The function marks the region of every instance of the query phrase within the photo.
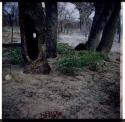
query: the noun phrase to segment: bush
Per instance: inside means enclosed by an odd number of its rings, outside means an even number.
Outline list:
[[[9,60],[10,60],[12,64],[22,64],[23,62],[23,60],[21,52],[21,48],[13,48],[8,50],[8,54]]]
[[[57,69],[63,73],[65,74],[72,75],[76,74],[79,71],[85,66],[89,66],[90,68],[88,69],[95,71],[97,70],[99,66],[102,66],[104,62],[103,61],[108,59],[107,55],[102,53],[97,52],[85,51],[70,51],[72,52],[68,53],[65,55],[60,59],[58,59],[57,63],[56,61],[57,65]]]
[[[78,69],[80,66],[81,65],[77,62],[80,61],[76,58],[78,57],[64,57],[60,59],[57,61],[57,69],[63,73],[63,74],[67,74],[71,75],[75,74],[75,73]]]
[[[103,71],[104,67],[105,65],[106,67],[105,62],[106,61],[98,61],[100,62],[96,62],[89,64],[89,69],[93,71],[101,71],[99,70]]]
[[[72,47],[70,46],[66,43],[58,43],[57,46],[57,53],[60,54],[65,54],[69,53],[73,51]]]

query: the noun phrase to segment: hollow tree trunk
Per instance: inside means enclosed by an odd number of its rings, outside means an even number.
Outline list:
[[[97,49],[97,51],[101,51],[107,53],[109,53],[111,49],[113,42],[116,31],[117,25],[117,21],[119,16],[120,8],[120,4],[116,3],[118,4],[116,5],[114,10],[107,24],[104,29],[101,41]]]
[[[43,10],[41,4],[41,2],[21,2],[23,1],[19,2],[19,12],[20,24],[21,38],[22,54],[25,62],[24,71],[26,73],[41,73],[45,74],[49,73],[51,69],[50,68],[46,59],[45,42],[45,27],[44,29],[45,23],[45,19]]]
[[[47,33],[46,39],[47,55],[48,58],[51,57],[53,58],[57,56],[56,52],[57,38],[57,27],[58,23],[57,18],[58,20],[57,16],[58,18],[57,13],[57,2],[45,2],[46,16],[46,35]]]
[[[95,3],[95,9],[96,7],[95,14],[92,25],[88,40],[86,44],[86,48],[89,50],[95,51],[100,41],[102,34],[104,28],[106,24],[110,17],[113,10],[114,4],[112,3]]]

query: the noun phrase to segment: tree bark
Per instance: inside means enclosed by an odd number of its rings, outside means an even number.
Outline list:
[[[120,8],[120,4],[116,3],[118,4],[116,5],[114,10],[109,20],[104,29],[101,41],[97,49],[97,51],[101,51],[107,53],[109,53],[111,49],[113,42],[116,31],[117,25],[117,21],[119,16]]]
[[[80,31],[82,31],[82,11],[80,10],[79,9],[80,16],[79,20],[80,18],[80,24],[79,22],[80,26]]]
[[[118,34],[119,38],[118,41],[120,44],[121,36],[121,22],[120,13],[119,11],[118,23]]]
[[[46,36],[47,34],[46,39],[47,54],[47,58],[51,57],[54,58],[57,56],[56,48],[57,44],[57,27],[58,23],[57,19],[58,21],[57,10],[57,2],[45,2],[46,16]]]
[[[60,30],[61,34],[63,31],[63,21],[61,21],[60,24],[61,25],[60,27],[61,29],[60,28],[61,32]]]
[[[95,7],[96,11],[95,9],[95,14],[92,25],[88,40],[86,44],[86,48],[89,50],[96,51],[96,49],[100,41],[102,34],[104,28],[106,24],[110,17],[114,7],[114,4],[112,3],[95,3]]]
[[[19,12],[20,24],[21,38],[22,54],[25,62],[24,71],[26,73],[40,73],[47,74],[49,73],[51,69],[46,59],[45,41],[45,18],[41,3],[42,2],[31,2],[33,3],[25,2],[21,2],[23,1],[19,2]],[[34,35],[35,33],[35,37]]]

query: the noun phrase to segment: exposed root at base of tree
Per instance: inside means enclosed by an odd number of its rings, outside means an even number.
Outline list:
[[[31,73],[36,74],[34,73],[39,74],[50,74],[48,73],[52,70],[51,69],[47,62],[36,62],[38,63],[29,64],[25,65],[24,69],[24,73],[30,73],[33,74]]]

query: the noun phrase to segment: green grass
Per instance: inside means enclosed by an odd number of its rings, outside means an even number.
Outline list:
[[[57,48],[57,52],[60,56],[59,57],[55,63],[56,66],[58,71],[62,72],[64,74],[68,75],[72,75],[76,74],[85,67],[85,69],[87,65],[88,66],[90,70],[97,71],[100,67],[104,67],[106,59],[107,60],[108,60],[108,56],[106,54],[97,52],[85,51],[76,51],[70,46],[68,44],[58,43]],[[6,52],[5,54],[4,52],[4,56],[7,56],[13,65],[14,64],[23,64],[23,60],[21,52],[21,48],[13,48],[11,49],[7,49]]]
[[[60,54],[65,55],[63,54],[71,53],[73,50],[71,46],[70,46],[66,43],[58,43],[57,46],[57,53]]]
[[[6,55],[13,65],[14,64],[22,64],[23,62],[23,60],[21,52],[21,48],[17,47],[19,48],[13,48],[9,49],[6,51]]]
[[[63,73],[66,74],[70,75],[74,75],[75,74],[86,66],[89,66],[89,69],[95,71],[100,67],[103,67],[105,61],[108,60],[108,56],[106,54],[97,52],[85,51],[76,51],[70,48],[66,45],[61,44],[61,50],[64,50],[61,52],[65,52],[66,53],[60,53],[64,55],[59,59],[58,59],[56,63],[57,65],[57,70],[58,70]],[[64,51],[68,50],[67,52]],[[64,48],[66,49],[63,49]]]

